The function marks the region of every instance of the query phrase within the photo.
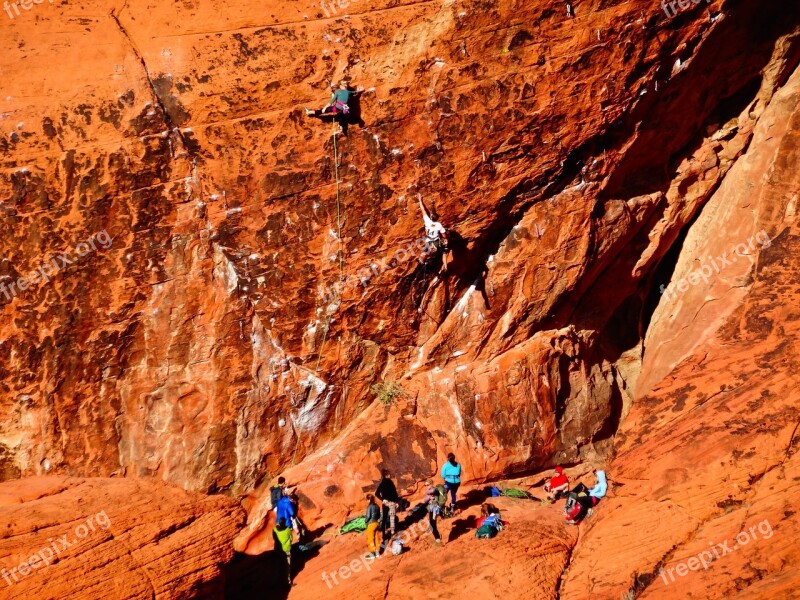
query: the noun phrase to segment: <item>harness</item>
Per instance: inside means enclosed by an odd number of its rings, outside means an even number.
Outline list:
[[[350,110],[349,106],[347,103],[336,100],[333,105],[333,111],[335,114],[340,112],[343,114],[349,114]]]

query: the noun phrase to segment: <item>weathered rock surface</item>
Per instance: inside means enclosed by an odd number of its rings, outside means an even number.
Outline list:
[[[749,141],[753,122],[791,65],[793,43],[776,50],[775,41],[793,27],[791,3],[694,6],[671,21],[651,1],[579,6],[571,19],[561,7],[503,0],[495,3],[353,4],[347,18],[338,8],[243,1],[213,8],[190,4],[155,10],[146,4],[43,4],[7,23],[2,68],[26,74],[7,83],[2,120],[6,130],[0,184],[4,226],[2,280],[9,286],[52,255],[67,252],[73,261],[47,281],[1,299],[3,314],[0,455],[4,478],[51,472],[103,476],[117,471],[156,476],[190,489],[246,492],[339,433],[371,402],[370,384],[411,374],[410,388],[444,394],[477,417],[492,411],[467,399],[467,390],[515,412],[520,397],[538,398],[513,424],[465,422],[446,442],[489,466],[475,475],[551,463],[554,454],[584,459],[596,443],[608,443],[635,376],[642,290],[655,267]],[[359,109],[367,127],[354,126],[334,149],[328,126],[302,116],[300,105],[324,101],[328,82],[345,75],[368,88]],[[441,282],[401,250],[422,235],[416,192],[437,208],[453,232],[453,266]],[[522,371],[504,390],[487,389],[486,364]],[[77,258],[76,244],[106,230],[114,243]],[[353,283],[374,263],[368,286],[331,293],[340,276]],[[561,341],[568,327],[579,355],[540,351]],[[544,394],[537,374],[561,371],[561,386]],[[526,355],[531,344],[541,363],[533,365]],[[759,91],[758,71],[771,68]],[[611,366],[629,350],[625,368]]]
[[[53,598],[97,599],[221,597],[225,579],[220,568],[234,556],[231,540],[244,519],[244,511],[231,500],[219,496],[203,497],[156,481],[145,479],[86,479],[63,477],[35,477],[0,485],[0,597],[6,599]]]
[[[411,3],[359,0],[349,6],[240,0],[232,4],[41,3],[0,27],[4,89],[0,107],[0,481],[41,474],[147,476],[194,490],[243,494],[250,518],[235,547],[254,554],[269,546],[266,486],[280,471],[300,487],[301,508],[312,527],[335,523],[360,507],[383,467],[391,468],[408,494],[438,470],[447,451],[456,451],[471,482],[613,456],[609,471],[617,486],[588,524],[563,578],[554,575],[568,559],[559,548],[542,559],[508,547],[508,563],[535,570],[545,596],[618,598],[621,594],[774,597],[792,590],[796,519],[783,499],[796,493],[796,263],[798,6],[794,0],[691,3],[671,19],[652,1],[576,3],[569,18],[563,4],[512,0]],[[347,137],[332,138],[329,125],[304,117],[300,107],[326,101],[329,83],[345,76],[367,88]],[[775,537],[745,546],[706,569],[659,588],[658,573],[753,524],[771,522]],[[436,206],[452,236],[451,267],[444,273],[418,263],[414,242],[423,234],[415,194]],[[375,401],[372,384],[397,381],[404,393],[386,407]],[[211,570],[174,588],[200,594]],[[375,574],[375,594],[385,593],[390,569]],[[42,265],[43,274],[33,285],[20,279]],[[745,248],[730,266],[718,258]],[[123,501],[138,507],[148,493]]]
[[[800,294],[797,274],[800,268],[796,206],[800,188],[797,160],[800,152],[800,72],[795,72],[758,122],[750,149],[736,164],[687,235],[674,276],[683,278],[710,254],[715,258],[727,251],[737,260],[707,282],[702,281],[659,304],[647,336],[643,380],[653,357],[652,369],[667,373],[635,401],[615,440],[615,458],[609,467],[618,489],[591,521],[574,555],[560,598],[616,598],[633,588],[641,598],[795,598],[798,583],[796,539],[800,533],[800,520],[792,506],[800,479],[800,458],[798,454],[800,413],[799,316],[795,300]],[[761,229],[769,233],[769,242],[738,256],[733,248]],[[711,550],[714,560],[698,566],[697,557]]]

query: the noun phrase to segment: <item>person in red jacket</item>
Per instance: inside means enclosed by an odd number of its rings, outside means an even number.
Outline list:
[[[564,496],[569,488],[569,480],[562,467],[558,465],[555,470],[555,474],[545,486],[544,488],[548,495],[548,500],[553,501],[558,500],[563,494]]]

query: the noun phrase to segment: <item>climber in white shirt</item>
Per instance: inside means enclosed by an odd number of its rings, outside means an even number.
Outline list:
[[[420,258],[420,263],[435,258],[436,254],[441,252],[444,270],[447,270],[447,265],[446,254],[448,250],[447,232],[445,228],[438,220],[438,215],[434,209],[429,214],[422,200],[422,196],[418,193],[418,199],[423,216],[426,240],[426,256]]]

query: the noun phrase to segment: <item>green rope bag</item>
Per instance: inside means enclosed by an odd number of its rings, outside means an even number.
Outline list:
[[[366,521],[364,516],[360,516],[352,519],[346,522],[340,529],[340,534],[355,532],[359,533],[366,531]]]

